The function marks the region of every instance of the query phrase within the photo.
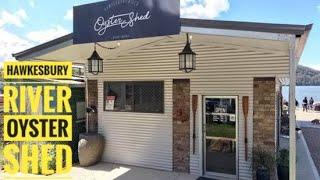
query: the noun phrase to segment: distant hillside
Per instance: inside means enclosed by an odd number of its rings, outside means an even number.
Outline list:
[[[300,86],[320,86],[320,71],[315,70],[311,68],[300,65],[298,65],[297,72],[297,85]]]

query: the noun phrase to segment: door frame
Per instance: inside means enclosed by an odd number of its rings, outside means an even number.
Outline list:
[[[239,135],[239,118],[240,120],[239,113],[239,96],[237,95],[202,95],[202,113],[201,111],[202,117],[201,127],[202,129],[202,141],[201,139],[202,145],[202,164],[203,168],[202,169],[202,174],[206,177],[214,178],[233,179],[239,179],[239,143],[238,139]],[[208,98],[233,98],[235,99],[236,109],[236,128],[235,126],[236,132],[236,175],[213,172],[210,172],[206,170],[206,118],[205,112],[206,108],[206,103],[205,99]]]

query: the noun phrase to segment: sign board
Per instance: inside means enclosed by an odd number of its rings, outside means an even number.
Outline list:
[[[107,96],[106,99],[105,106],[105,110],[114,110],[115,98],[117,97],[113,96]]]
[[[105,41],[109,41],[129,39],[137,38],[161,36],[179,34],[180,32],[180,0],[107,0],[100,2],[77,6],[74,7],[73,42],[75,44],[87,43]]]

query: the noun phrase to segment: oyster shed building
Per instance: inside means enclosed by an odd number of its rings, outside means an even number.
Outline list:
[[[290,85],[291,91],[290,98],[293,105],[296,66],[302,53],[312,25],[295,25],[189,19],[180,18],[178,1],[164,0],[159,1],[155,0],[111,0],[74,7],[74,32],[70,34],[12,55],[18,60],[43,61],[54,61],[71,60],[74,64],[86,67],[86,102],[88,107],[96,108],[95,112],[87,115],[87,131],[101,133],[105,138],[103,161],[151,168],[169,171],[183,172],[220,179],[252,179],[253,173],[251,166],[253,148],[263,147],[275,152],[278,150],[278,138],[280,111],[281,84]],[[294,124],[294,112],[291,108],[291,129]]]

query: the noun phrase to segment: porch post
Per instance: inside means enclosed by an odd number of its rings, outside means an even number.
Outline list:
[[[289,144],[289,179],[292,180],[296,180],[296,118],[295,114],[296,104],[295,94],[296,78],[296,69],[295,48],[295,38],[293,35],[290,39],[289,43],[290,69],[290,73],[289,94],[289,120],[290,118],[289,125],[289,137],[290,135]]]

